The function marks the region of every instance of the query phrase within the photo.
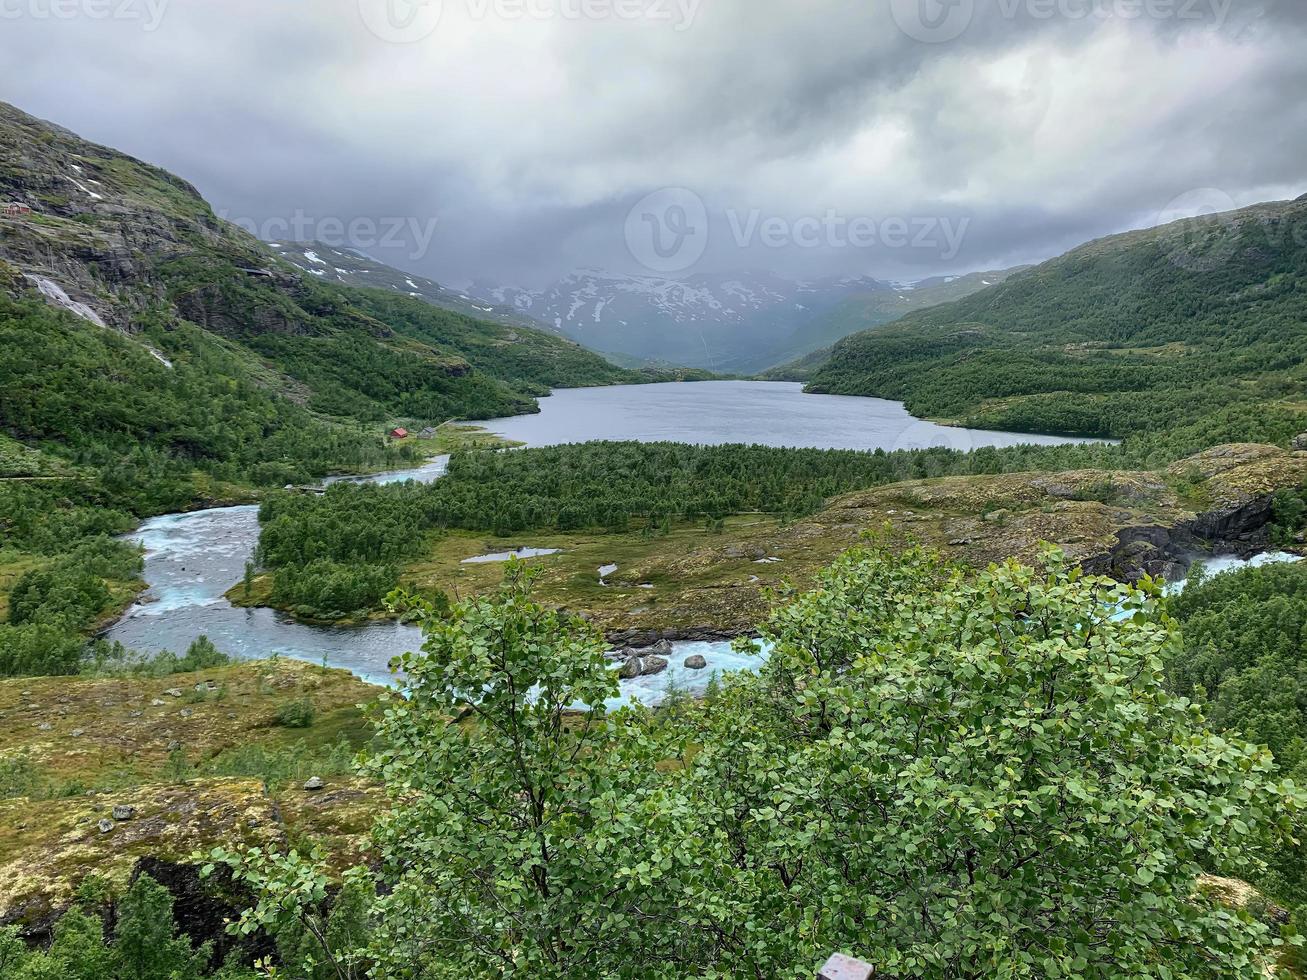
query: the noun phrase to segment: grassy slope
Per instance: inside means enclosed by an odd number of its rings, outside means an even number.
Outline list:
[[[346,673],[278,659],[159,678],[28,678],[0,681],[0,789],[7,801],[0,801],[0,913],[32,923],[69,900],[79,881],[93,871],[122,886],[139,857],[149,855],[184,862],[193,849],[225,844],[322,840],[341,864],[356,857],[378,803],[378,793],[368,785],[332,772],[327,763],[364,743],[372,733],[356,705],[375,697],[375,689]],[[275,724],[279,709],[306,697],[318,711],[308,729],[289,729]],[[136,807],[136,815],[104,834],[97,825],[119,803]],[[325,777],[328,789],[315,795],[300,788],[310,774]]]
[[[1187,451],[1234,439],[1282,440],[1303,426],[1307,391],[1307,199],[1252,207],[1213,219],[1197,219],[1093,242],[961,301],[909,316],[890,326],[852,336],[838,344],[830,361],[811,376],[810,391],[881,396],[904,400],[915,414],[989,428],[1111,436],[1184,430]]]

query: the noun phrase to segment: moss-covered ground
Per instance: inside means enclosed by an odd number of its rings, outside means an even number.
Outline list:
[[[0,816],[0,917],[32,922],[68,900],[83,876],[91,871],[125,883],[137,858],[146,855],[181,861],[198,848],[245,843],[322,844],[337,866],[357,860],[381,796],[379,790],[349,774],[349,759],[372,735],[360,706],[375,699],[376,689],[347,673],[280,658],[157,678],[23,678],[0,681]],[[307,792],[302,785],[313,774],[325,779],[325,789]],[[132,807],[131,819],[113,820],[114,807]]]

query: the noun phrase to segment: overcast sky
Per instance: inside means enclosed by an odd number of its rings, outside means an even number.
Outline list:
[[[181,174],[198,186],[219,212],[270,235],[337,236],[346,225],[382,260],[453,284],[479,278],[534,287],[580,266],[673,274],[760,269],[802,277],[854,274],[907,278],[1041,260],[1095,236],[1194,212],[1307,193],[1307,2],[1301,0],[410,0],[0,0],[0,99]]]

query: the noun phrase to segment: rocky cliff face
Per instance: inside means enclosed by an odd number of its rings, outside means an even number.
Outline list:
[[[1174,580],[1183,576],[1194,561],[1212,553],[1247,558],[1271,547],[1269,532],[1273,517],[1274,496],[1280,490],[1303,486],[1307,479],[1307,452],[1296,449],[1288,453],[1275,447],[1256,444],[1235,444],[1216,447],[1170,466],[1166,474],[1172,479],[1198,481],[1207,490],[1208,503],[1191,516],[1181,516],[1172,523],[1129,527],[1118,532],[1115,547],[1084,562],[1087,570],[1097,574],[1107,574],[1125,581],[1136,581],[1145,574]]]
[[[106,323],[128,332],[137,318],[168,299],[166,263],[205,252],[221,255],[231,262],[264,265],[263,249],[252,237],[218,219],[193,187],[181,179],[121,153],[82,140],[71,133],[0,103],[0,202],[21,205],[31,213],[0,213],[0,259],[24,276],[57,284],[72,300],[94,310]]]

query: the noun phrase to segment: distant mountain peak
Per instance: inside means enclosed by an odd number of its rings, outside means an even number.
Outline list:
[[[646,273],[614,273],[592,268],[577,268],[543,289],[530,290],[477,282],[468,291],[480,301],[508,306],[524,311],[587,346],[637,359],[677,363],[726,372],[755,373],[830,344],[845,334],[892,319],[909,311],[986,286],[967,277],[949,276],[908,283],[885,282],[864,274],[796,281],[767,270],[739,270],[726,273],[697,273],[674,279]],[[845,304],[856,304],[865,315],[841,313]]]
[[[478,318],[554,331],[552,326],[543,324],[524,314],[523,308],[501,298],[479,299],[467,293],[443,285],[426,277],[392,267],[353,247],[330,245],[318,241],[308,242],[279,241],[268,243],[270,248],[288,262],[320,280],[351,286],[383,289],[420,299],[438,307]]]

